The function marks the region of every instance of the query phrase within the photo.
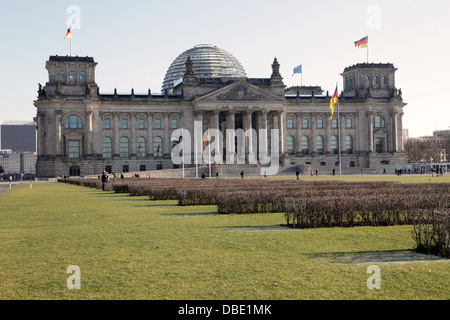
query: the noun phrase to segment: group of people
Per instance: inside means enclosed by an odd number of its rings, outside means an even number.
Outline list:
[[[436,174],[436,176],[443,176],[444,172],[444,170],[442,166],[440,167],[435,169],[433,166],[431,169],[432,175],[433,177],[435,172]]]

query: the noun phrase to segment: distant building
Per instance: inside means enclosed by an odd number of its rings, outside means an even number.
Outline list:
[[[171,150],[178,142],[178,137],[171,137],[174,131],[181,128],[194,134],[194,122],[200,123],[202,133],[210,129],[219,129],[223,138],[216,151],[234,165],[237,152],[245,148],[245,160],[258,156],[258,146],[270,150],[278,145],[281,165],[285,167],[315,166],[328,172],[340,165],[348,172],[358,172],[362,168],[381,173],[384,169],[408,161],[404,148],[403,109],[406,105],[395,83],[396,68],[390,63],[358,64],[345,68],[342,74],[344,84],[339,96],[339,124],[337,112],[329,121],[331,92],[324,94],[320,86],[286,88],[280,73],[280,65],[275,57],[268,78],[248,78],[242,66],[236,58],[226,51],[211,45],[199,45],[182,53],[169,67],[160,94],[147,93],[135,94],[133,88],[130,94],[101,94],[95,79],[96,63],[92,57],[51,56],[46,63],[48,78],[44,86],[39,85],[38,96],[34,103],[37,113],[35,119],[38,129],[38,148],[37,175],[47,177],[63,175],[98,174],[105,170],[109,172],[129,172],[172,168],[176,165],[171,160]],[[246,132],[256,131],[257,147],[252,144],[255,139],[247,137],[240,149],[235,132],[240,129]],[[279,139],[272,141],[270,136],[259,135],[259,131],[279,132]],[[190,159],[195,159],[195,145],[192,139]],[[342,154],[340,164],[338,154]]]
[[[12,153],[10,148],[9,150],[0,150],[0,175],[5,174],[21,173],[26,174],[36,174],[36,169],[37,153],[35,152]]]
[[[36,145],[36,128],[34,122],[27,122],[5,121],[0,121],[0,150],[7,149],[11,149],[13,153],[33,152],[37,152]]]

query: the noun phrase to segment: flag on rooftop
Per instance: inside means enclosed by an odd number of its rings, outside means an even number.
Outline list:
[[[297,74],[295,73],[300,73],[301,75],[302,71],[302,65],[300,65],[298,66],[293,69],[293,75]]]
[[[363,48],[368,47],[368,36],[366,36],[359,40],[354,42],[356,48]]]
[[[71,38],[72,38],[71,28],[69,28],[68,27],[67,32],[64,38],[64,39]]]

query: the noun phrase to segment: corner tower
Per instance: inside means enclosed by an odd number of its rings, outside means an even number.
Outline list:
[[[370,64],[365,63],[361,64],[357,64],[353,66],[345,68],[344,72],[341,74],[343,78],[344,88],[343,92],[344,97],[355,98],[390,98],[398,95],[397,89],[395,85],[395,73],[397,70],[392,64],[388,63]]]
[[[40,93],[39,91],[40,96],[44,95],[49,97],[56,96],[79,96],[94,95],[98,93],[98,87],[95,81],[95,68],[97,64],[92,57],[50,56],[49,60],[46,63],[46,68],[48,71],[49,77],[45,87]]]

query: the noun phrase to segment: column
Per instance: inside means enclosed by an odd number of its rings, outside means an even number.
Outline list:
[[[130,156],[136,156],[137,154],[137,143],[136,138],[137,140],[136,133],[136,113],[131,113],[130,116],[130,133],[129,137],[130,147]]]
[[[119,146],[119,113],[113,113],[113,130],[114,128],[113,135],[113,157],[116,156],[118,157],[120,153]]]
[[[86,138],[85,155],[92,155],[92,110],[87,110],[86,113],[86,129],[85,134],[86,132]]]
[[[258,135],[260,146],[260,153],[262,149],[264,152],[268,154],[270,153],[270,150],[268,150],[268,135],[272,134],[270,133],[268,129],[268,112],[267,110],[263,110],[261,113],[261,129],[266,132],[264,139],[260,140],[261,136],[259,135]]]
[[[369,152],[374,152],[374,145],[373,128],[373,120],[372,118],[373,114],[369,114],[368,116],[369,120]]]
[[[346,125],[346,120],[345,116],[341,117],[340,118],[340,122],[339,124],[341,132],[341,149],[343,152],[347,152],[346,147],[346,138],[347,134]]]
[[[219,115],[220,111],[216,110],[212,112],[212,129],[215,129],[220,130],[219,119]],[[222,155],[222,151],[223,149],[222,142],[224,141],[220,141],[220,142],[216,144],[218,149],[213,151],[215,152],[214,153]]]
[[[317,152],[317,146],[316,127],[316,115],[315,113],[311,113],[310,121],[311,123],[311,137],[310,142],[311,150],[311,154],[316,154]]]
[[[301,145],[301,141],[302,133],[301,128],[302,122],[301,113],[297,113],[296,116],[297,123],[296,124],[296,147],[295,147],[297,155],[302,153]]]
[[[235,110],[230,110],[227,114],[227,130],[230,130],[230,132],[226,131],[226,140],[227,144],[226,148],[227,152],[227,162],[234,165],[235,145]]]
[[[283,118],[284,118],[284,113],[282,110],[278,110],[277,115],[277,126],[279,130],[279,139],[280,153],[283,154],[285,153],[285,142],[284,144],[285,139],[284,135],[286,131],[284,127],[285,122]]]
[[[56,134],[56,142],[55,140],[56,146],[56,150],[55,155],[57,156],[62,155],[62,131],[61,124],[62,110],[55,110],[55,114]]]
[[[399,112],[395,111],[393,113],[393,118],[394,122],[393,126],[393,137],[394,135],[393,144],[393,152],[398,152],[398,117],[398,113]]]
[[[46,123],[45,122],[45,118],[46,114],[45,111],[39,111],[37,112],[38,122],[38,147],[39,155],[41,156],[45,156],[46,154],[45,135],[45,127]]]
[[[146,144],[147,156],[149,155],[153,155],[153,113],[147,113],[147,140]]]
[[[164,113],[164,132],[163,151],[163,157],[170,156],[170,146],[171,140],[170,142],[169,125],[169,113]]]
[[[246,139],[247,141],[246,152],[248,155],[248,159],[252,161],[255,160],[251,157],[254,157],[253,142],[253,137],[251,133],[252,131],[252,117],[253,111],[249,110],[247,110],[246,115],[246,133],[248,133],[248,138]]]
[[[200,133],[196,131],[194,125],[194,138],[192,139],[194,155],[194,162],[196,165],[197,169],[197,165],[201,165],[203,162],[202,156],[203,154],[203,146],[204,148],[203,139],[203,135],[204,131],[203,126],[203,111],[199,110],[201,111],[195,111],[194,115],[196,119],[194,120],[201,123],[200,129]],[[196,177],[198,177],[198,171],[196,168]]]

